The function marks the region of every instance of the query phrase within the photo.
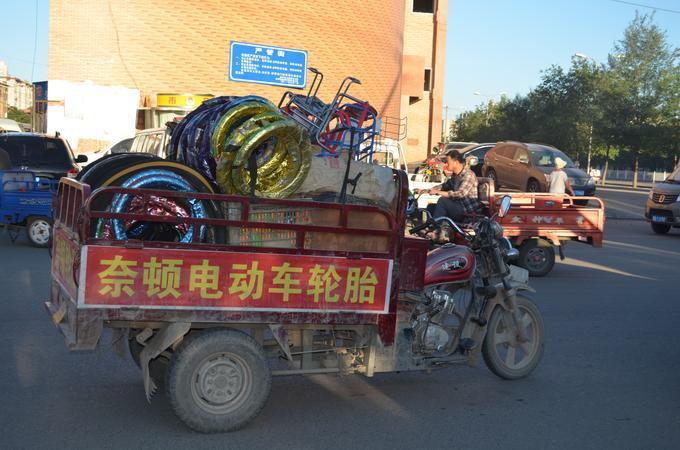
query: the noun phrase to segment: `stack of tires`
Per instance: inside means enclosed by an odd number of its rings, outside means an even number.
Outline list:
[[[285,198],[294,193],[304,181],[310,168],[312,148],[307,132],[294,121],[281,113],[276,106],[266,99],[258,96],[239,97],[217,97],[206,102],[186,116],[174,129],[168,151],[168,157],[192,167],[217,186],[220,192],[228,194],[253,195],[270,198]]]

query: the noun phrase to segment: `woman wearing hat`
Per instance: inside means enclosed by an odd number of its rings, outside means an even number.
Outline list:
[[[549,193],[562,194],[567,193],[570,195],[575,195],[569,182],[567,174],[562,169],[568,164],[561,158],[556,156],[554,165],[555,167],[549,177]]]

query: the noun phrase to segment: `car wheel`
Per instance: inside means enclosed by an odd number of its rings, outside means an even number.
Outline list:
[[[658,223],[652,223],[651,226],[654,233],[659,234],[664,234],[668,233],[670,229],[670,225]]]
[[[527,192],[540,192],[540,186],[537,180],[533,179],[528,180],[527,188]]]
[[[496,173],[494,169],[488,169],[487,174],[487,178],[491,179],[494,183],[494,186],[497,191],[500,187],[500,183],[498,182],[498,178]]]

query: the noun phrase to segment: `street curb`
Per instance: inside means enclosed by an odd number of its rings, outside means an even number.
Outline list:
[[[617,216],[611,217],[605,216],[605,219],[608,220],[612,220],[631,221],[646,221],[646,219],[645,218],[631,217],[615,217]]]

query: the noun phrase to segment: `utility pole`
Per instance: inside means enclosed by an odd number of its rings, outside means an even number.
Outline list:
[[[590,175],[591,167],[592,144],[593,134],[593,125],[592,120],[590,125],[589,132],[589,141],[587,159],[587,174]]]

